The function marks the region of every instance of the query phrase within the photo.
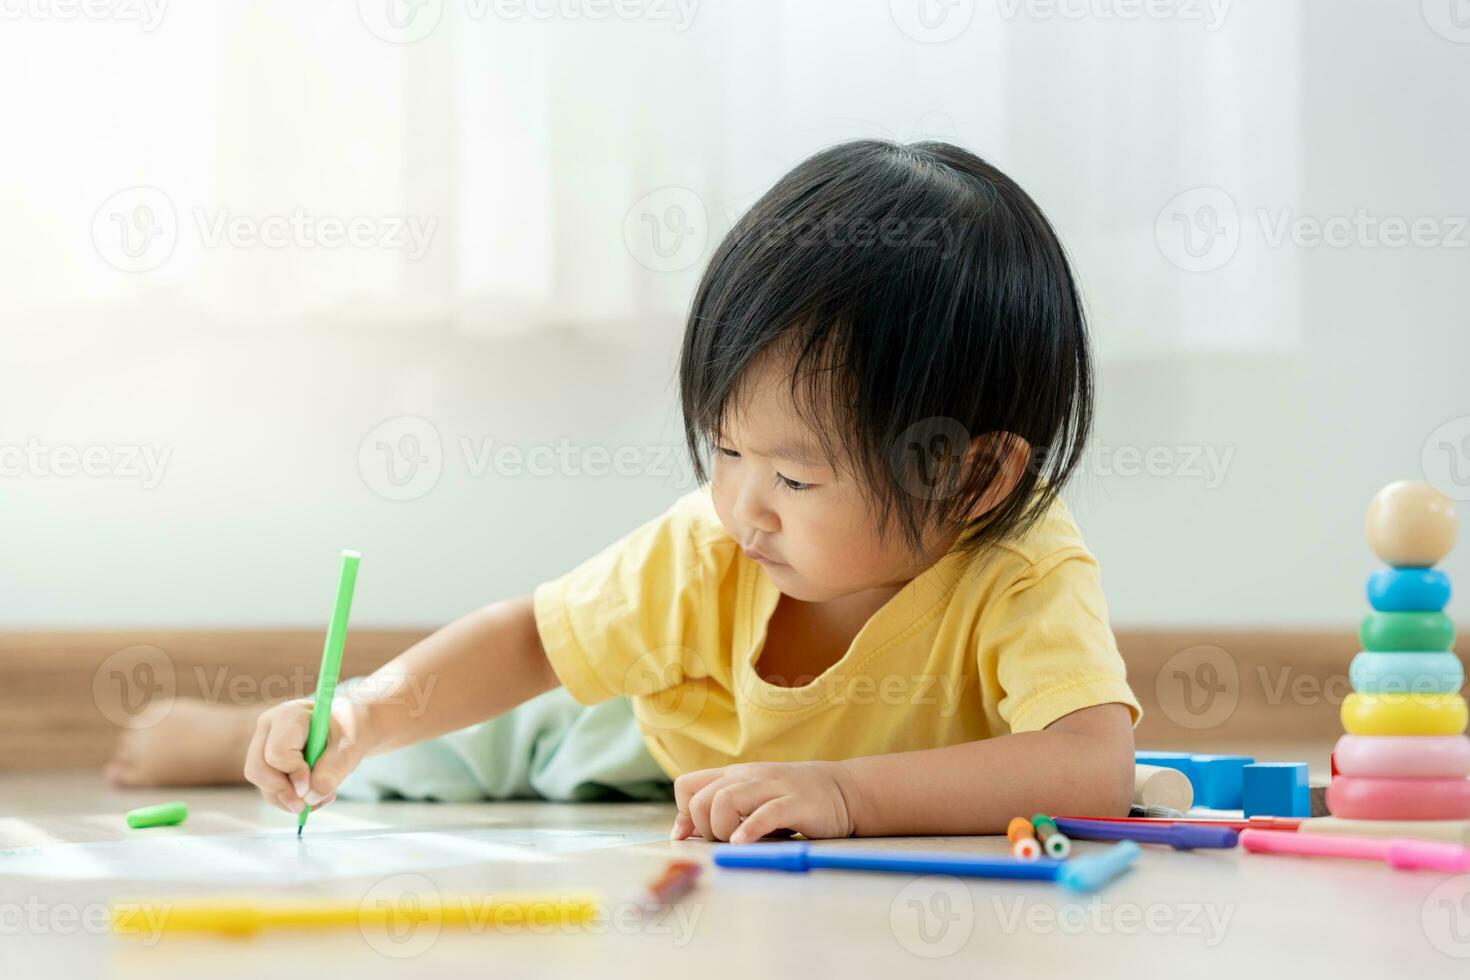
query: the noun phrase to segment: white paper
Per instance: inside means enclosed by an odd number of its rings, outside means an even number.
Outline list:
[[[298,883],[361,876],[389,875],[426,869],[494,862],[546,862],[566,853],[666,840],[666,835],[653,832],[602,832],[540,828],[462,828],[414,831],[372,829],[332,831],[308,828],[306,837],[298,841],[294,826],[275,831],[207,836],[141,836],[122,840],[0,849],[0,875],[72,880],[193,881],[236,883]]]

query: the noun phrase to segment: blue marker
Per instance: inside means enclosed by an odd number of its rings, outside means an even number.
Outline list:
[[[1044,880],[1054,881],[1074,891],[1092,891],[1128,869],[1140,851],[1132,841],[1123,841],[1102,853],[1060,861],[1047,859],[1021,860],[1009,857],[989,857],[943,852],[887,851],[834,849],[813,849],[809,843],[799,842],[728,846],[716,849],[713,860],[718,867],[806,872],[817,868],[911,874],[941,874],[963,877]]]

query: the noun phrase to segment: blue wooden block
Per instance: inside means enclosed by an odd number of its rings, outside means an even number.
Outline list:
[[[1379,569],[1370,575],[1367,585],[1367,597],[1373,609],[1380,612],[1438,612],[1444,609],[1451,597],[1451,583],[1447,575],[1438,569],[1410,567]]]
[[[1177,769],[1185,774],[1193,787],[1195,783],[1192,762],[1193,756],[1189,753],[1149,751],[1135,751],[1135,764],[1140,765],[1146,765]],[[1195,786],[1195,793],[1197,798],[1199,788]]]
[[[1243,771],[1246,766],[1254,763],[1254,759],[1246,756],[1197,754],[1191,757],[1191,782],[1195,790],[1195,805],[1215,809],[1241,809],[1243,805]]]
[[[1310,817],[1310,795],[1307,763],[1249,763],[1243,769],[1243,791],[1242,808],[1246,817],[1260,815],[1290,817]]]

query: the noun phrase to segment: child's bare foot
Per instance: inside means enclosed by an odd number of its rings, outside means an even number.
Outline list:
[[[271,705],[216,705],[193,699],[176,699],[162,721],[150,727],[123,732],[116,745],[113,758],[104,766],[104,776],[113,786],[128,787],[233,784],[245,782],[243,772],[245,754],[253,734],[256,717]]]

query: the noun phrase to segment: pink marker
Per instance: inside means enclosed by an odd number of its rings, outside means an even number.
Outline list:
[[[1250,852],[1328,856],[1384,861],[1396,869],[1411,870],[1425,869],[1454,873],[1470,871],[1470,847],[1448,843],[1395,838],[1387,839],[1319,836],[1282,831],[1247,829],[1239,833],[1239,844]]]

